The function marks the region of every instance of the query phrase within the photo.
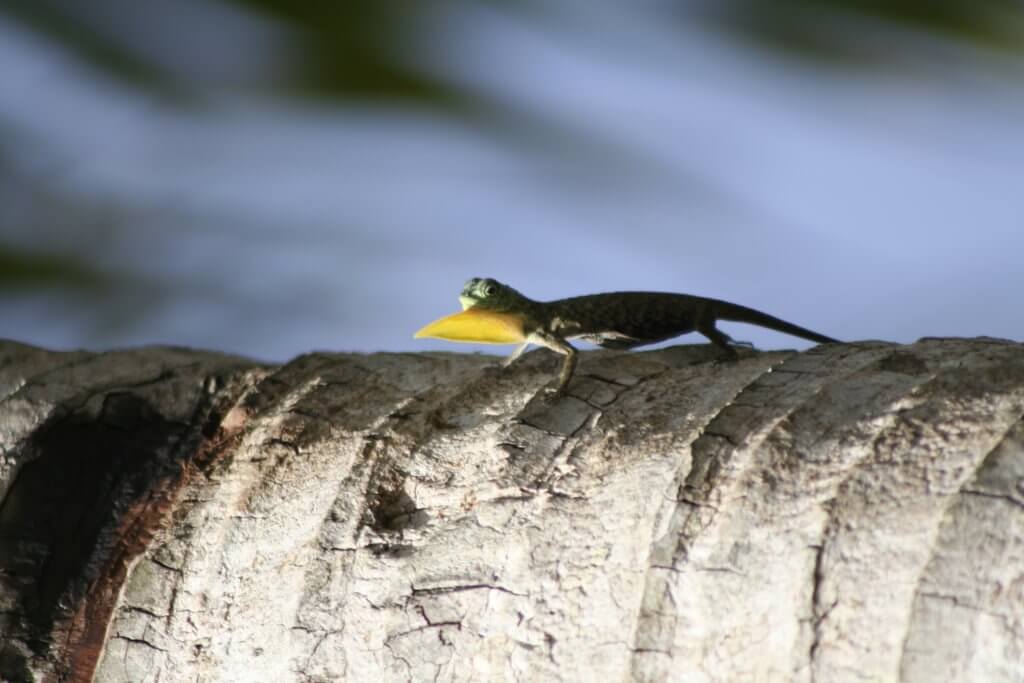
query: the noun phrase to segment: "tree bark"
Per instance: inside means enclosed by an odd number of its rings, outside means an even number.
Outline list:
[[[0,341],[0,679],[14,681],[863,681],[1024,681],[1024,345],[993,339],[928,339],[909,346],[875,343],[822,346],[808,352],[745,353],[736,363],[717,363],[709,346],[680,346],[642,353],[584,352],[568,397],[548,401],[540,392],[561,360],[546,351],[530,353],[508,371],[495,370],[493,357],[459,354],[311,354],[279,366],[189,349],[158,348],[102,353],[58,353]]]

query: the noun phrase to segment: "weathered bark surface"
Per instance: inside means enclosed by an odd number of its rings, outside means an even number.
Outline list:
[[[569,397],[550,403],[532,398],[560,361],[542,350],[503,374],[488,357],[451,354],[310,354],[278,368],[200,351],[160,348],[100,354],[51,352],[0,341],[0,678],[7,680],[192,681],[745,681],[1024,681],[1024,344],[980,339],[839,345],[803,352],[750,353],[734,364],[716,364],[708,347],[675,347],[648,353],[585,353]]]

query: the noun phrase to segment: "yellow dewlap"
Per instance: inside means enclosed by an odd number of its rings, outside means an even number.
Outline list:
[[[478,308],[469,308],[464,311],[444,317],[427,325],[415,333],[414,338],[422,338],[426,337],[458,342],[500,344],[513,344],[525,341],[521,319],[516,315],[499,313]]]

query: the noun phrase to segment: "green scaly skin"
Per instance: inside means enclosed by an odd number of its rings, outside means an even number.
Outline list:
[[[478,307],[521,317],[526,340],[506,361],[505,365],[512,363],[531,343],[547,347],[566,356],[554,390],[558,395],[564,393],[576,367],[577,351],[567,340],[581,338],[606,348],[625,349],[654,343],[695,331],[705,336],[730,360],[738,357],[731,338],[715,327],[718,320],[748,323],[819,343],[838,343],[834,339],[753,309],[721,300],[683,294],[648,292],[614,292],[541,302],[530,299],[516,290],[493,279],[474,278],[467,282],[460,296],[464,308]]]

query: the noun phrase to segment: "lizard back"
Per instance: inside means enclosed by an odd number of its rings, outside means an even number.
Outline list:
[[[613,292],[575,297],[547,302],[551,317],[564,336],[571,338],[582,338],[605,348],[626,349],[654,343],[694,331],[696,327],[696,317],[706,299],[683,294],[651,292]]]

